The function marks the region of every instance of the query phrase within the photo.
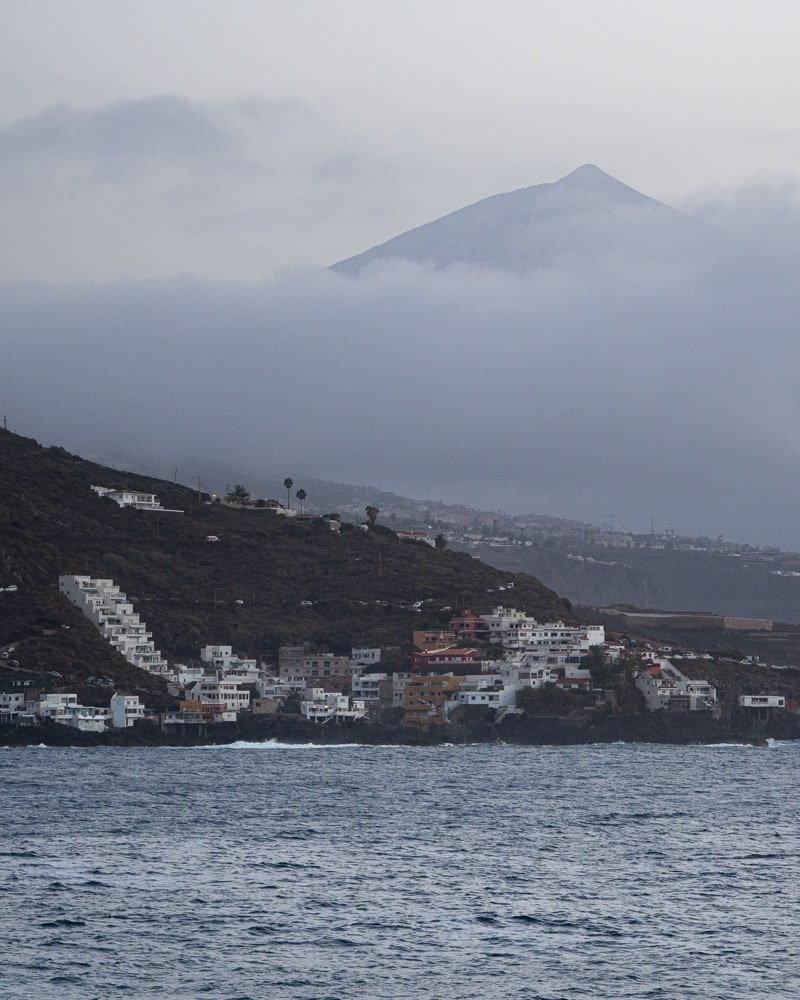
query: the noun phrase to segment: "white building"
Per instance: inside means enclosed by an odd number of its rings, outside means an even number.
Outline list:
[[[380,662],[382,651],[381,647],[358,647],[360,648],[353,647],[350,658],[352,665],[371,666]]]
[[[370,673],[354,676],[352,679],[352,696],[357,699],[374,703],[380,701],[381,683],[388,680],[389,675],[385,673]]]
[[[738,701],[740,707],[749,709],[753,708],[758,709],[762,708],[773,709],[785,709],[785,696],[759,694],[757,695],[740,695]]]
[[[243,659],[233,652],[232,646],[216,644],[203,646],[200,650],[200,659],[205,664],[207,669],[211,669],[222,679],[237,681],[243,684],[256,684],[261,675],[256,659]]]
[[[233,665],[221,674],[221,679],[235,681],[240,684],[255,685],[260,679],[262,675],[261,671],[257,666],[255,660],[242,660],[239,665]]]
[[[66,725],[84,732],[103,732],[107,730],[111,717],[109,710],[102,707],[77,705],[66,707],[63,713],[54,717],[54,721],[60,724]]]
[[[515,706],[519,684],[513,681],[509,681],[500,673],[492,674],[472,675],[467,677],[460,683],[458,692],[444,705],[446,713],[460,705],[477,705],[496,709]]]
[[[570,658],[579,658],[588,654],[592,646],[602,646],[605,641],[604,625],[587,625],[569,626],[561,622],[541,623],[517,609],[497,606],[491,614],[479,616],[487,623],[489,641],[500,644],[504,648],[530,651],[537,650],[543,655],[557,656],[561,659],[553,662],[565,662]]]
[[[224,705],[227,712],[246,712],[250,706],[250,692],[246,690],[241,690],[238,681],[207,677],[186,688],[187,700],[210,704]]]
[[[71,693],[42,693],[36,702],[32,703],[31,707],[35,714],[41,718],[53,718],[58,714],[62,714],[67,707],[78,705],[77,694]]]
[[[570,690],[590,690],[592,687],[591,670],[583,668],[579,665],[569,660],[559,669],[563,671],[556,682],[556,686]]]
[[[125,695],[115,692],[110,701],[111,725],[115,728],[131,728],[137,720],[144,718],[144,707],[141,703],[138,695]]]
[[[499,671],[505,683],[516,685],[518,689],[525,687],[540,688],[549,683],[555,683],[558,679],[558,675],[552,665],[541,662],[536,654],[526,652],[497,663],[494,668]]]
[[[256,691],[261,698],[287,698],[296,697],[305,694],[307,687],[306,680],[283,680],[273,677],[267,677],[259,680],[256,684]]]
[[[216,644],[203,646],[200,650],[200,658],[203,663],[212,666],[216,670],[224,673],[233,670],[242,670],[246,671],[255,670],[257,666],[255,659],[243,659],[233,652],[232,646]]]
[[[92,490],[102,497],[107,497],[113,500],[121,507],[132,507],[139,510],[150,510],[164,512],[183,512],[181,511],[168,511],[162,507],[155,494],[127,488],[111,488],[99,486],[91,486]]]
[[[300,703],[301,713],[310,721],[327,723],[329,720],[358,719],[366,717],[366,707],[363,701],[355,699],[351,700],[347,695],[325,691],[321,688],[310,688],[307,692],[307,698]]]
[[[203,679],[205,672],[202,666],[191,666],[183,664],[174,664],[172,670],[174,681],[175,684],[184,688]]]
[[[83,612],[113,647],[117,649],[129,663],[149,672],[164,675],[170,673],[168,664],[152,641],[152,635],[133,608],[126,596],[112,580],[95,578],[87,576],[59,576],[59,591]]]
[[[690,711],[705,711],[713,709],[717,701],[717,690],[706,680],[689,678],[667,659],[657,657],[649,666],[637,671],[635,678],[635,685],[644,695],[647,709],[652,711],[673,709],[679,707],[686,708]]]
[[[13,722],[21,714],[25,712],[25,692],[0,692],[0,722]]]
[[[405,690],[408,683],[419,675],[409,672],[396,672],[391,675],[392,685],[392,708],[403,708],[405,704]]]
[[[488,635],[490,642],[500,643],[508,649],[513,641],[517,649],[521,631],[526,635],[535,620],[529,618],[525,613],[514,608],[508,609],[502,606],[497,606],[490,615],[484,615],[480,616],[487,625],[489,630]]]
[[[72,693],[43,693],[33,705],[33,711],[39,718],[48,719],[59,724],[66,725],[84,732],[104,732],[111,717],[110,711],[104,707],[85,706],[78,704],[77,695]]]

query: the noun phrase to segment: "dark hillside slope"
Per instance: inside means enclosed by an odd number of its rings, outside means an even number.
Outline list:
[[[14,643],[20,671],[56,671],[75,684],[88,675],[110,676],[116,683],[159,689],[156,680],[128,666],[58,592],[59,574],[86,574],[113,579],[132,599],[162,652],[170,659],[195,657],[201,643],[228,642],[244,655],[272,656],[281,642],[306,639],[335,651],[347,650],[352,643],[395,644],[408,650],[412,628],[445,624],[456,607],[486,610],[513,594],[513,604],[543,619],[571,618],[571,606],[530,576],[512,576],[462,553],[436,550],[422,543],[404,542],[385,531],[331,533],[322,522],[289,520],[264,510],[209,505],[188,488],[94,465],[59,448],[43,448],[34,441],[0,430],[0,586],[17,585],[17,592],[0,592],[0,648]],[[182,509],[185,513],[160,513],[124,509],[90,491],[90,484],[135,487],[156,493],[163,506]],[[495,588],[513,578],[514,591],[499,596]],[[401,605],[424,600],[421,614]],[[219,542],[206,542],[207,535],[218,535]]]

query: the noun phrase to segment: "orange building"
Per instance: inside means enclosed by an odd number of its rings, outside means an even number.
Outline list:
[[[458,692],[465,677],[459,676],[425,676],[410,678],[405,685],[404,696],[404,714],[401,725],[426,733],[434,726],[442,725],[446,722],[444,704]]]
[[[412,638],[415,649],[423,652],[447,648],[451,646],[458,640],[455,632],[451,630],[432,629],[430,630],[414,630]]]

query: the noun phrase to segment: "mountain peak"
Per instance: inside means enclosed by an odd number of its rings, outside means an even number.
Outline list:
[[[594,164],[586,163],[576,168],[555,183],[562,183],[577,180],[583,182],[585,181],[594,182],[605,180],[610,180],[619,183],[612,177],[600,168]]]
[[[611,199],[630,203],[636,201],[653,203],[651,199],[613,177],[594,164],[584,164],[552,184],[538,186],[584,194],[602,195]]]
[[[539,184],[491,196],[403,234],[333,266],[338,271],[357,275],[368,264],[384,260],[416,261],[442,268],[454,263],[497,268],[517,272],[552,264],[558,259],[595,259],[609,252],[617,254],[629,248],[637,256],[663,253],[664,241],[689,246],[696,241],[698,223],[622,183],[593,164],[584,164],[555,182]]]

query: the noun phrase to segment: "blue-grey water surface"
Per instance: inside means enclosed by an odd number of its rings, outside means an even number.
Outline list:
[[[0,996],[7,998],[175,998],[336,1000],[404,998],[733,1000],[800,997],[800,833],[796,800],[800,744],[777,744],[766,748],[619,745],[578,747],[291,747],[268,744],[194,749],[2,749],[0,755],[3,795]]]

